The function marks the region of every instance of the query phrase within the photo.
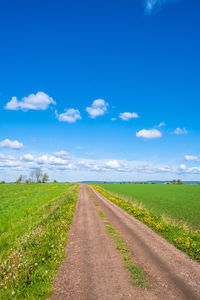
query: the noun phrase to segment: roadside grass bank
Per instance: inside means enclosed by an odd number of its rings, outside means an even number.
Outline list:
[[[156,214],[165,216],[166,220],[173,220],[177,225],[182,226],[188,227],[191,231],[195,231],[200,233],[200,185],[189,185],[185,184],[181,185],[165,184],[101,184],[97,184],[109,192],[114,193],[118,197],[123,199],[124,197],[138,207],[142,206],[156,215]]]
[[[1,260],[0,269],[0,299],[45,299],[51,295],[51,286],[55,277],[58,268],[65,256],[64,249],[67,238],[67,232],[70,227],[75,209],[79,190],[79,185],[75,184],[57,184],[53,188],[53,184],[41,186],[35,185],[30,185],[34,190],[38,189],[38,198],[35,193],[30,199],[28,192],[26,202],[26,193],[23,194],[23,203],[27,203],[25,212],[19,198],[17,187],[13,191],[17,197],[9,200],[14,203],[14,210],[19,217],[18,221],[12,223],[13,234],[12,236],[10,230],[1,232],[0,237],[1,242],[7,243],[7,247],[0,249]],[[17,207],[17,202],[19,202],[18,210]],[[28,209],[30,204],[30,214]],[[20,213],[22,218],[20,223]],[[9,209],[12,210],[12,204]]]
[[[43,207],[50,201],[63,193],[70,188],[70,184],[58,183],[51,183],[49,184],[10,184],[0,185],[0,252],[0,256],[1,260],[5,258],[10,250],[10,248],[15,246],[15,244],[20,236],[26,233],[31,233],[33,229],[40,221],[44,213]]]
[[[134,286],[143,287],[149,287],[149,285],[148,281],[146,277],[147,277],[143,269],[135,265],[131,259],[130,250],[127,246],[125,242],[115,228],[108,220],[106,216],[104,214],[102,210],[98,209],[98,213],[101,218],[103,219],[105,228],[107,233],[108,233],[112,240],[116,248],[121,254],[123,258],[124,263],[124,267],[129,271],[131,279],[131,281]],[[99,206],[99,205],[94,199],[89,189],[87,189],[87,191],[89,195],[95,206]]]
[[[200,262],[200,235],[189,231],[177,225],[163,222],[162,216],[155,215],[147,210],[133,205],[130,201],[127,201],[118,197],[107,191],[101,187],[96,185],[90,185],[106,198],[112,202],[120,207],[128,213],[136,218],[145,224],[156,232],[162,236],[171,243],[184,252],[191,258]]]

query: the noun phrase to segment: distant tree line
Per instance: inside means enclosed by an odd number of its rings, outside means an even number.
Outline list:
[[[100,183],[107,184],[111,183],[124,184],[156,184],[159,182],[155,182],[151,181],[153,182],[149,181],[151,182],[145,181],[144,182],[142,181],[135,182],[129,181],[113,182],[110,182],[104,181]],[[178,179],[177,180],[175,179],[173,180],[165,183],[172,184],[184,184],[184,182],[182,180]]]
[[[171,184],[183,184],[183,183],[180,179],[176,180],[175,179],[171,181]]]
[[[28,184],[31,183],[47,183],[45,182],[49,181],[49,177],[47,173],[42,173],[41,169],[39,168],[36,169],[31,171],[29,177],[30,178],[26,178],[26,176],[22,175],[19,176],[16,181],[17,184],[23,183],[23,182]]]

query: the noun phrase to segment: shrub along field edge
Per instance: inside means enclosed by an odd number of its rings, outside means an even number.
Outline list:
[[[57,270],[65,256],[64,249],[67,238],[67,232],[71,225],[76,205],[80,185],[74,183],[67,191],[46,204],[46,213],[41,219],[41,221],[31,234],[26,234],[19,237],[18,246],[10,250],[10,253],[4,261],[0,265],[0,299],[44,299],[51,295],[51,287]]]
[[[195,234],[180,227],[172,224],[167,224],[163,221],[161,216],[156,216],[144,209],[139,208],[126,201],[119,198],[115,196],[111,193],[109,193],[101,187],[92,184],[91,186],[97,190],[101,194],[106,198],[112,202],[120,207],[128,213],[136,218],[145,224],[156,232],[162,236],[171,243],[184,252],[191,258],[200,262],[200,235]]]

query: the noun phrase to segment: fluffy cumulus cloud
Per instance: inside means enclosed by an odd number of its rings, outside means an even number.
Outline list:
[[[38,92],[35,94],[31,94],[28,96],[21,99],[21,101],[18,100],[17,97],[12,97],[12,99],[6,104],[5,108],[8,110],[21,110],[25,111],[32,110],[46,110],[51,104],[55,105],[56,103],[52,98],[43,92]]]
[[[94,100],[91,106],[86,108],[86,110],[90,117],[91,118],[93,119],[99,116],[100,116],[104,115],[107,110],[108,103],[106,102],[104,101],[106,100],[101,99],[97,99],[95,100]]]
[[[171,2],[175,2],[177,0],[145,0],[144,3],[146,13],[151,13],[153,10],[154,9],[157,7],[161,7],[166,4]]]
[[[177,135],[183,135],[188,133],[188,129],[187,131],[186,128],[181,128],[183,129],[180,128],[176,128],[173,133]]]
[[[107,162],[106,161],[106,166],[112,169],[118,169],[120,166],[119,162],[116,160],[111,160]]]
[[[125,113],[120,113],[119,116],[119,118],[125,121],[127,121],[131,119],[134,119],[139,117],[137,113],[133,112],[132,113],[130,112],[123,112]]]
[[[198,166],[193,167],[189,168],[187,168],[185,164],[182,164],[176,168],[176,173],[185,174],[200,174],[200,167]]]
[[[33,155],[29,154],[24,154],[26,155],[21,156],[21,160],[28,161],[34,161],[35,160]]]
[[[0,147],[4,148],[19,149],[23,147],[24,146],[23,143],[20,142],[16,140],[12,141],[9,139],[5,139],[1,141],[0,142]]]
[[[37,163],[41,164],[52,165],[63,165],[67,163],[67,160],[60,157],[57,157],[53,155],[43,155],[41,156],[36,159]]]
[[[153,139],[162,137],[162,133],[159,130],[155,129],[143,129],[137,132],[136,133],[136,137],[146,139]]]
[[[75,123],[77,120],[81,120],[82,118],[79,110],[77,109],[72,108],[68,109],[65,109],[65,112],[64,113],[58,114],[56,110],[56,113],[55,111],[57,119],[61,122]]]
[[[189,155],[185,155],[185,157],[184,157],[186,161],[194,161],[195,162],[200,161],[200,160],[197,156]]]

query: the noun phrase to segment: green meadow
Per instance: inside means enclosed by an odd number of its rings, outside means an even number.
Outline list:
[[[67,237],[66,233],[68,230],[72,221],[73,215],[75,209],[79,186],[75,184],[55,183],[49,184],[4,184],[0,185],[0,284],[0,299],[8,299],[12,298],[21,299],[44,299],[51,294],[51,285],[57,269],[64,257],[64,247]]]
[[[154,214],[161,215],[174,221],[179,224],[184,224],[188,226],[194,230],[200,230],[200,185],[175,185],[153,184],[98,184],[102,187],[108,191],[119,195],[126,198],[135,203],[153,212]]]

